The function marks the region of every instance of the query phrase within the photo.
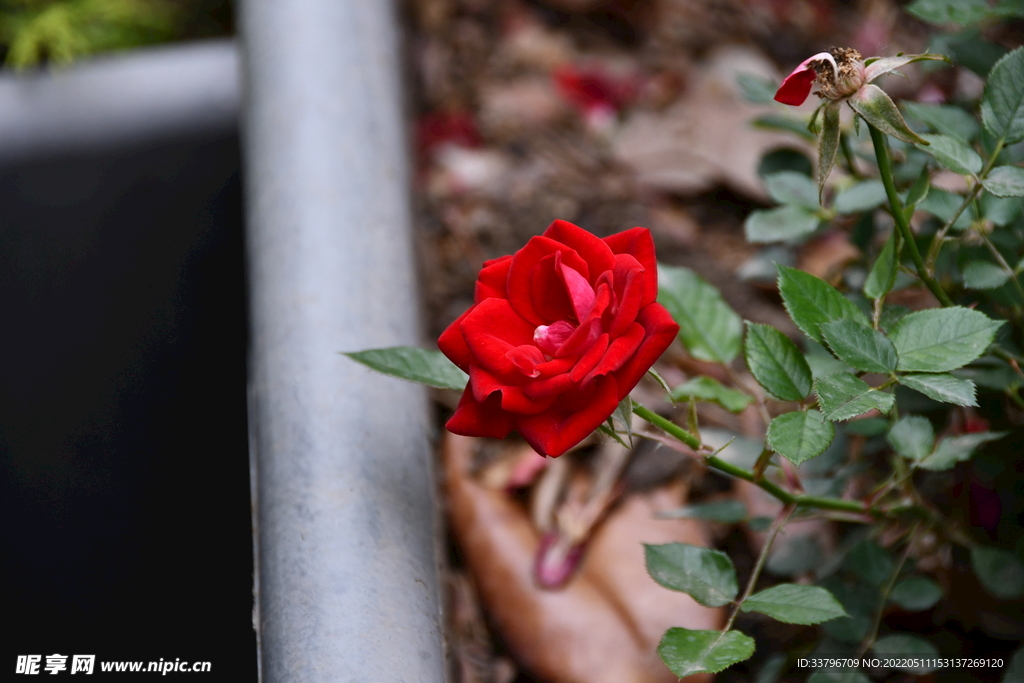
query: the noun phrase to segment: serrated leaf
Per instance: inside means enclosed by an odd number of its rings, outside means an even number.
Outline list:
[[[986,0],[916,0],[906,7],[906,11],[926,22],[941,26],[950,24],[967,25],[976,23],[992,15]]]
[[[715,402],[731,412],[737,413],[742,411],[753,401],[752,397],[741,391],[724,386],[712,378],[705,376],[700,376],[691,379],[673,389],[670,394],[673,401],[686,401],[692,398],[702,401]]]
[[[917,467],[933,471],[943,471],[952,468],[955,464],[970,459],[977,448],[985,443],[997,440],[1005,436],[1007,432],[979,432],[944,438],[940,441],[931,454],[916,463]]]
[[[742,611],[762,613],[785,623],[807,625],[820,623],[844,616],[848,616],[842,606],[829,591],[821,587],[793,584],[777,585],[752,595],[741,604]]]
[[[824,669],[814,671],[808,679],[806,683],[872,683],[872,680],[863,673],[858,670],[852,669]]]
[[[1005,138],[1005,143],[1009,145],[1024,139],[1024,48],[1019,47],[1001,58],[992,68],[989,74],[981,106],[982,123],[995,138]]]
[[[896,584],[890,594],[890,600],[904,609],[912,612],[928,610],[939,602],[942,596],[942,589],[936,582],[926,577],[917,575],[910,577]]]
[[[971,561],[973,570],[985,589],[992,595],[998,598],[1007,600],[1016,599],[1024,595],[1024,565],[1016,555],[1005,550],[982,546],[976,546],[971,549]]]
[[[833,424],[825,419],[818,410],[792,412],[781,415],[772,420],[767,432],[767,441],[772,450],[782,455],[795,464],[799,464],[822,453],[831,444],[835,433]]]
[[[935,438],[934,430],[929,420],[921,416],[907,416],[902,418],[890,429],[887,440],[900,455],[908,459],[916,461],[923,459],[933,450]]]
[[[818,183],[819,201],[828,177],[833,169],[841,139],[839,102],[828,103],[823,106],[822,125],[819,141]]]
[[[738,593],[738,588],[735,570],[731,561],[725,553],[707,548],[681,543],[672,543],[661,545],[644,545],[647,570],[651,577],[663,587],[686,593],[706,607],[719,607],[732,601]]]
[[[864,295],[872,299],[877,299],[885,296],[893,287],[898,271],[899,259],[896,248],[896,243],[898,239],[898,232],[893,230],[876,260],[865,282],[863,289]]]
[[[703,519],[728,524],[734,524],[746,519],[748,515],[747,507],[739,500],[724,500],[710,503],[689,505],[673,510],[661,511],[656,514],[657,518],[684,518]]]
[[[848,373],[840,372],[816,381],[814,386],[819,400],[819,404],[827,420],[839,421],[846,420],[863,414],[871,410],[876,409],[883,413],[888,413],[894,405],[895,398],[893,394],[873,389],[862,380]]]
[[[976,138],[980,131],[979,124],[970,114],[959,107],[950,105],[938,105],[903,101],[902,105],[906,112],[913,117],[925,123],[938,133],[952,137],[964,143],[969,143]]]
[[[899,382],[905,386],[921,393],[937,401],[962,406],[977,406],[976,389],[974,382],[964,379],[960,379],[948,374],[908,374],[900,377]]]
[[[896,666],[897,669],[918,674],[924,674],[935,670],[935,666],[913,666],[914,659],[936,659],[939,654],[938,649],[930,642],[915,635],[899,633],[884,637],[877,640],[872,647],[873,651],[881,657],[891,657],[898,664],[904,664],[904,666]]]
[[[908,314],[896,324],[890,336],[898,355],[897,369],[908,372],[944,372],[961,367],[981,356],[991,343],[1002,322],[993,320],[977,310],[960,307],[951,307],[939,309],[929,309]]]
[[[817,189],[813,181],[804,174],[794,171],[781,171],[764,177],[764,181],[769,194],[777,203],[796,205],[814,211],[820,208],[818,200]]]
[[[755,210],[748,215],[744,223],[744,230],[747,241],[753,243],[767,243],[794,240],[807,236],[814,232],[820,223],[820,219],[815,212],[799,206],[788,204],[774,209],[762,210]]]
[[[838,193],[833,203],[833,209],[839,214],[852,214],[876,208],[886,200],[886,194],[883,184],[877,180],[866,180],[855,184]]]
[[[983,167],[983,160],[975,151],[962,142],[952,137],[938,134],[921,134],[922,138],[931,144],[918,147],[924,151],[929,153],[944,167],[956,173],[963,175],[977,175]]]
[[[468,375],[456,366],[439,351],[428,350],[416,347],[390,347],[342,354],[376,371],[402,379],[438,388],[447,389],[463,390],[468,382]]]
[[[779,289],[788,313],[798,327],[807,335],[819,343],[823,342],[820,327],[821,323],[848,318],[868,324],[865,314],[832,286],[811,274],[779,264]]]
[[[991,170],[988,175],[982,182],[985,189],[989,192],[999,197],[1024,197],[1024,169],[1016,166],[1000,166]]]
[[[682,678],[699,673],[717,673],[736,663],[748,659],[755,651],[755,641],[741,632],[733,630],[723,632],[718,631],[691,630],[675,627],[668,630],[663,637],[657,649],[659,655],[664,663],[677,677]]]
[[[847,100],[851,107],[871,125],[880,131],[904,141],[914,144],[925,144],[927,143],[908,127],[896,106],[886,93],[875,85],[869,84],[864,86]]]
[[[749,369],[761,386],[772,395],[780,400],[797,401],[804,399],[810,392],[812,383],[811,371],[802,354],[793,342],[779,331],[768,325],[748,323],[745,350],[745,358]]]
[[[730,363],[740,353],[742,337],[742,320],[722,298],[718,290],[687,268],[659,265],[659,302],[663,304],[680,326],[680,339],[691,355],[698,360],[723,363]]]
[[[895,370],[897,362],[896,351],[891,341],[882,333],[855,320],[845,319],[821,324],[820,328],[827,343],[838,358],[861,371],[888,374]]]
[[[999,265],[986,261],[977,260],[969,262],[963,267],[962,272],[965,287],[978,290],[995,289],[1006,283],[1011,275]]]

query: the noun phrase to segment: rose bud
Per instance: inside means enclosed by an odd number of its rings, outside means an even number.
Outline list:
[[[518,253],[485,263],[476,283],[474,305],[448,327],[437,341],[441,351],[471,377],[456,411],[445,427],[459,435],[502,438],[515,429],[541,455],[559,456],[580,442],[609,417],[675,338],[679,328],[664,307],[657,303],[657,268],[653,241],[647,228],[635,228],[601,239],[570,223],[556,219],[542,236],[533,237]]]
[[[865,66],[860,53],[853,48],[833,48],[827,52],[821,52],[803,61],[783,82],[773,99],[781,103],[796,106],[803,104],[816,81],[819,86],[819,97],[836,100],[850,96],[859,90],[867,81],[865,74]]]

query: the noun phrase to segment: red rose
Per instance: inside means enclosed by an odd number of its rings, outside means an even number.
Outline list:
[[[566,221],[554,221],[542,236],[534,237],[518,253],[485,263],[476,283],[474,305],[446,329],[437,343],[443,353],[470,376],[470,381],[447,428],[455,434],[502,438],[515,428],[538,453],[557,457],[581,441],[607,419],[674,339],[680,328],[657,302],[657,269],[653,241],[648,230],[638,227],[601,239]]]

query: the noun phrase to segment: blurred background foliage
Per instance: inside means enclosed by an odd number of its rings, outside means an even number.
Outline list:
[[[0,55],[6,68],[22,69],[45,64],[65,64],[87,55],[170,41],[230,34],[234,28],[232,3],[228,0],[0,0]]]

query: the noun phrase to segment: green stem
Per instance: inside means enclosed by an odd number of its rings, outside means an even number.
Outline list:
[[[745,587],[744,592],[738,600],[725,626],[722,630],[729,631],[741,609],[742,604],[752,593],[765,564],[774,541],[777,536],[795,510],[797,506],[787,505],[777,515],[761,549],[754,567]]]
[[[916,268],[918,277],[944,306],[950,306],[954,303],[933,278],[929,274],[916,243],[908,221],[897,193],[893,177],[891,164],[884,133],[867,123],[872,140],[881,177],[890,205],[893,217],[906,243]]]
[[[753,472],[728,462],[711,454],[703,459],[707,465],[725,474],[753,483],[786,505],[790,505],[864,514],[879,518],[886,516],[882,511],[866,506],[863,502],[807,495],[799,495],[788,492],[776,484],[764,478],[758,479]],[[702,445],[698,438],[681,427],[634,401],[633,406],[633,413],[677,439],[692,449],[699,451]]]

